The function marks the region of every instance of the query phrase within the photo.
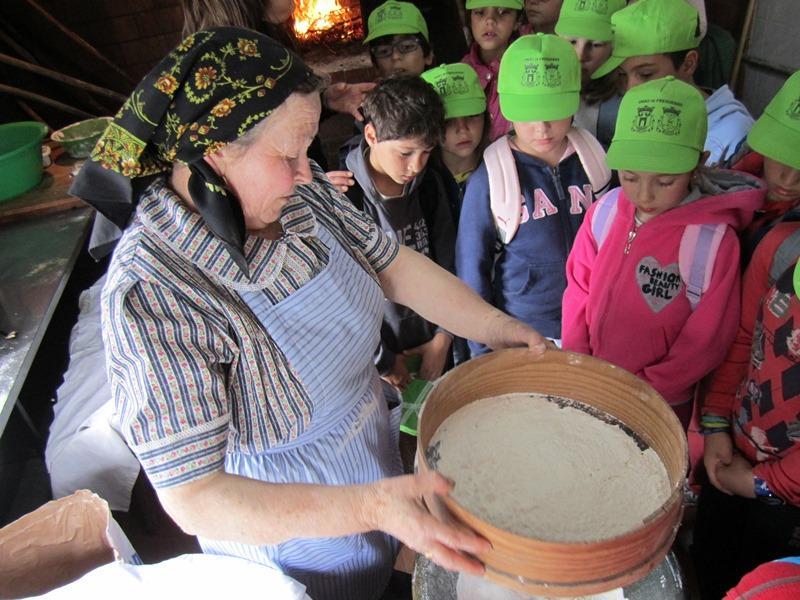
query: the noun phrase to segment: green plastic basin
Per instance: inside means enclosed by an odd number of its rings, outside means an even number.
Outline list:
[[[52,140],[60,143],[69,156],[76,158],[85,158],[89,156],[97,141],[105,130],[108,125],[113,119],[112,117],[98,117],[74,123],[55,132],[51,136]]]
[[[17,122],[0,125],[0,202],[24,193],[37,185],[41,179],[43,170],[42,161],[41,142],[47,132],[47,127],[42,123],[32,121],[28,122]]]

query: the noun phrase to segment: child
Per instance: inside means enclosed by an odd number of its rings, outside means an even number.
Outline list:
[[[481,159],[482,150],[481,146],[487,128],[486,99],[477,75],[469,65],[462,63],[441,65],[424,73],[422,77],[433,86],[443,102],[445,110],[445,130],[444,137],[438,149],[438,159],[431,166],[435,167],[447,185],[456,188],[450,198],[458,201],[451,207],[456,223],[460,212],[460,207],[468,177],[477,167]]]
[[[608,166],[619,171],[621,187],[609,192],[589,209],[567,263],[568,286],[564,295],[564,348],[596,356],[624,368],[650,383],[674,409],[684,425],[688,425],[693,386],[721,362],[734,338],[738,321],[740,280],[738,230],[750,223],[754,210],[761,206],[766,191],[755,178],[731,172],[702,174],[699,169],[705,158],[703,150],[707,122],[703,97],[694,87],[670,76],[636,87],[623,96],[613,140],[608,152]]]
[[[429,40],[427,23],[418,8],[413,3],[389,0],[373,10],[368,17],[368,33],[363,44],[368,44],[372,62],[382,78],[400,74],[419,75],[433,63],[433,52]]]
[[[800,382],[798,363],[800,356],[800,297],[800,267],[796,266],[800,251],[800,223],[781,223],[769,232],[757,248],[743,279],[742,313],[737,336],[724,362],[714,374],[703,402],[701,423],[704,429],[705,449],[704,462],[710,483],[701,489],[692,551],[703,598],[719,598],[743,575],[760,563],[796,553],[800,540]],[[797,156],[800,145],[786,149]]]
[[[584,215],[594,198],[607,184],[610,174],[606,168],[603,149],[589,134],[572,128],[572,117],[578,108],[580,89],[580,65],[571,44],[553,35],[536,34],[519,38],[506,51],[500,68],[499,99],[503,115],[513,123],[515,133],[497,140],[484,152],[484,161],[469,179],[461,212],[456,248],[457,275],[487,301],[535,328],[550,339],[561,338],[561,298],[566,285],[565,272],[566,259]],[[472,355],[488,351],[485,347],[470,342]],[[599,175],[590,167],[592,160],[603,169]]]
[[[498,98],[497,83],[501,58],[519,27],[523,5],[522,0],[467,0],[466,7],[469,13],[471,30],[474,40],[468,54],[463,57],[461,61],[472,66],[478,75],[486,96],[490,122],[489,141],[493,141],[510,132],[511,125],[502,115]]]
[[[800,214],[793,210],[800,205],[800,155],[796,151],[800,144],[800,70],[787,80],[756,122],[747,139],[749,147],[754,150],[733,167],[763,178],[768,186],[767,201],[748,230],[744,243],[745,260],[749,259],[755,247],[774,224],[782,220],[800,220]]]
[[[565,0],[555,30],[558,35],[571,43],[574,47],[580,61],[582,82],[580,107],[575,116],[574,124],[590,132],[607,148],[613,137],[614,127],[621,97],[618,75],[614,72],[598,79],[591,79],[592,74],[611,56],[611,15],[625,6],[625,0],[612,0],[602,3],[593,3],[582,0]]]
[[[593,78],[600,78],[620,66],[626,77],[628,90],[647,81],[672,76],[694,86],[694,75],[699,59],[697,48],[700,41],[699,15],[697,9],[684,0],[640,0],[613,14],[611,21],[614,34],[612,57],[594,73]],[[728,86],[724,85],[715,91],[698,89],[704,96],[708,115],[707,136],[704,147],[710,154],[707,164],[726,167],[738,160],[738,154],[754,121],[745,107],[735,99]]]
[[[533,33],[542,33],[551,34],[555,33],[555,26],[558,20],[562,6],[563,0],[524,0],[525,23],[521,27],[520,34],[525,35]],[[588,4],[585,0],[583,4]]]
[[[353,173],[355,184],[347,193],[352,202],[373,218],[385,232],[407,246],[430,257],[440,265],[452,271],[455,231],[445,187],[434,173],[425,168],[431,152],[441,139],[444,128],[444,110],[441,100],[432,87],[419,77],[403,75],[383,80],[368,94],[363,106],[365,121],[364,135],[359,146],[350,151],[346,158],[346,168]],[[386,301],[380,344],[375,360],[380,374],[391,384],[403,388],[410,379],[405,363],[404,353],[422,355],[419,378],[432,380],[441,375],[449,359],[452,335],[436,327],[406,307]]]

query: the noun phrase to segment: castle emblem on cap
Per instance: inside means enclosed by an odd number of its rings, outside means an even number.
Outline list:
[[[663,109],[662,117],[659,120],[657,130],[663,134],[672,136],[679,135],[680,133],[682,123],[680,118],[681,110],[671,106],[669,106]]]
[[[525,62],[524,66],[524,70],[521,85],[528,87],[533,87],[538,85],[540,77],[539,74],[540,63]]]
[[[558,62],[549,62],[545,64],[545,72],[544,85],[548,87],[559,87],[561,84],[561,75],[558,69]]]
[[[443,97],[467,94],[469,91],[469,87],[462,74],[456,73],[450,75],[450,81],[446,76],[436,80],[435,85],[438,94]]]
[[[637,114],[633,121],[632,130],[638,133],[645,133],[651,131],[653,128],[653,117],[654,107],[649,105],[644,104],[639,106],[637,109]]]
[[[793,119],[800,120],[800,96],[790,105],[787,111],[787,116]]]
[[[388,19],[395,20],[402,19],[403,15],[402,14],[402,10],[400,6],[393,5],[389,7],[387,17]]]
[[[575,10],[580,12],[589,11],[601,14],[606,14],[608,10],[608,4],[607,0],[579,0],[575,6]]]

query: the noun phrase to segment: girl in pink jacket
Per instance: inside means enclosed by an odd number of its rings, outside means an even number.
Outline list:
[[[638,86],[624,95],[607,159],[610,167],[618,170],[621,184],[590,207],[567,262],[567,288],[563,297],[563,348],[599,357],[630,371],[651,384],[673,408],[685,427],[689,422],[694,385],[722,362],[735,336],[739,318],[740,284],[738,231],[747,226],[767,193],[761,181],[753,177],[728,171],[702,171],[707,118],[704,100],[698,90],[670,76]]]

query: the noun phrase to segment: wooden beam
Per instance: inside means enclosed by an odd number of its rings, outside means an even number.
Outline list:
[[[54,107],[65,112],[79,116],[85,119],[92,118],[98,116],[86,112],[82,110],[41,95],[4,84],[0,84],[0,92],[4,92],[19,97],[24,98]]]

